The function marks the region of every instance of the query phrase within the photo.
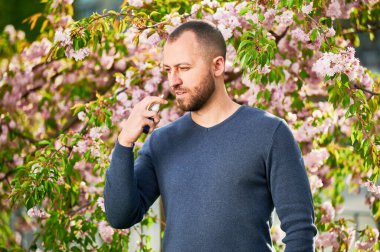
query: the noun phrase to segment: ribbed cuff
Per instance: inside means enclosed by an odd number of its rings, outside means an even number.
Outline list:
[[[133,151],[135,144],[135,143],[130,147],[124,146],[119,143],[118,138],[116,138],[115,143],[115,144],[112,156],[114,157],[121,158],[125,158],[129,156],[131,154],[133,158]]]

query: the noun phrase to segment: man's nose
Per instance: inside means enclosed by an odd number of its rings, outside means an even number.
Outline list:
[[[178,71],[173,69],[171,73],[170,72],[169,80],[170,86],[176,86],[183,83],[182,82],[182,81],[179,75]]]

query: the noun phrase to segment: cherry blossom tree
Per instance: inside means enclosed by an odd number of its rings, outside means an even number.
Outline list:
[[[227,90],[234,101],[264,109],[286,120],[302,150],[315,204],[316,222],[319,232],[316,241],[317,250],[330,247],[335,251],[346,251],[350,248],[360,251],[376,250],[380,249],[378,228],[369,226],[356,232],[349,219],[336,217],[344,207],[343,190],[354,194],[366,189],[367,193],[365,202],[371,210],[375,221],[380,219],[380,188],[377,184],[380,164],[380,112],[379,107],[380,77],[363,66],[355,55],[355,49],[360,43],[358,33],[365,33],[372,40],[379,29],[380,5],[379,0],[319,0],[311,1],[289,0],[220,1],[206,0],[202,1],[124,0],[119,10],[108,10],[80,20],[73,20],[73,0],[42,0],[46,4],[44,12],[33,15],[28,20],[32,30],[41,19],[40,37],[31,43],[26,41],[23,31],[17,31],[10,25],[5,28],[0,37],[0,218],[0,247],[10,249],[73,250],[127,250],[131,231],[112,229],[106,221],[103,199],[104,174],[110,162],[111,152],[122,123],[136,103],[146,96],[163,94],[169,103],[162,107],[159,127],[171,122],[182,116],[184,112],[177,108],[167,80],[160,67],[161,50],[167,36],[177,25],[192,19],[209,20],[220,29],[228,45],[225,78]],[[275,225],[272,229],[272,236],[276,250],[283,250],[281,229]],[[153,223],[166,221],[149,211],[140,225],[149,226]],[[149,236],[140,231],[140,251],[151,251]],[[33,240],[25,245],[25,232],[34,232]],[[144,142],[146,135],[142,135],[136,144],[135,155]]]

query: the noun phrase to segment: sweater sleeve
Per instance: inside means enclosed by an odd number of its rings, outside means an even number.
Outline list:
[[[313,222],[315,218],[311,191],[301,152],[299,147],[286,123],[282,119],[273,136],[272,143],[268,152],[267,163],[269,187],[271,191],[273,203],[281,223],[281,229],[287,234],[282,241],[286,244],[285,251],[314,251],[314,238],[317,233],[317,229]]]
[[[134,156],[133,147],[128,147],[121,145],[116,138],[115,147],[111,156],[111,160],[110,165],[106,171],[106,175],[104,191],[104,200],[106,216],[111,226],[115,228],[128,228],[141,221],[149,208],[159,196],[159,190],[152,159],[150,144],[151,135],[149,135],[138,153],[136,160],[134,160]]]

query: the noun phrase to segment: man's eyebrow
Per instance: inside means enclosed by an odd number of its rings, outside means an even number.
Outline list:
[[[186,62],[180,62],[182,63],[175,64],[174,67],[176,67],[182,65],[192,65],[190,63]],[[163,64],[162,63],[162,67],[171,67],[169,65]]]

